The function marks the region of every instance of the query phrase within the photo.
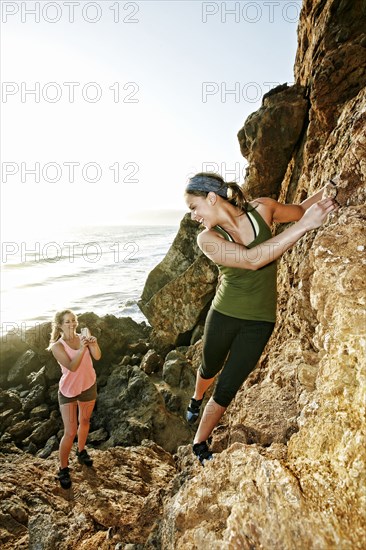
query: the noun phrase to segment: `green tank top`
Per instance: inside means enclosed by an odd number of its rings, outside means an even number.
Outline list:
[[[276,280],[277,268],[276,261],[275,261],[255,271],[239,268],[235,268],[218,265],[220,273],[220,282],[212,304],[213,309],[225,315],[241,319],[275,322],[277,297],[277,284]],[[258,212],[254,209],[247,213],[255,234],[255,239],[246,247],[250,249],[272,237],[271,230]],[[231,236],[219,225],[213,228],[228,240],[234,242]]]

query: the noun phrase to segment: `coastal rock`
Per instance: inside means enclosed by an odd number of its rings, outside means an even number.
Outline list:
[[[366,124],[364,5],[360,0],[351,3],[332,0],[304,0],[299,27],[299,46],[295,68],[296,84],[307,104],[303,124],[297,137],[281,159],[282,175],[271,179],[271,186],[255,178],[257,157],[251,156],[246,186],[250,195],[274,195],[284,202],[300,202],[321,188],[329,178],[337,177],[339,210],[321,228],[304,236],[279,262],[278,285],[278,323],[258,366],[245,383],[213,434],[214,459],[203,468],[192,465],[191,451],[179,449],[182,485],[175,486],[175,493],[164,501],[164,516],[156,536],[163,548],[195,548],[208,544],[212,548],[282,548],[364,550],[366,519],[364,511],[365,463],[365,395],[366,379],[364,353],[365,327],[365,245],[364,241],[366,185]],[[253,129],[252,144],[265,133],[267,126],[251,125],[263,112],[251,116],[249,127]],[[285,87],[264,98],[274,109],[277,100],[280,106]],[[277,156],[262,158],[264,170],[276,163]],[[197,361],[199,344],[189,351],[193,366]],[[274,128],[277,122],[267,111],[264,121]]]
[[[96,446],[100,444],[108,439],[108,433],[104,428],[100,428],[100,429],[89,432],[88,439],[88,444],[93,444],[91,445]]]
[[[154,346],[157,350],[165,353],[174,346],[190,343],[191,335],[196,326],[205,316],[205,309],[209,306],[215,290],[218,270],[201,252],[196,243],[196,238],[199,231],[197,223],[192,221],[187,213],[182,221],[177,235],[165,258],[148,276],[139,304],[140,308],[153,328],[151,339]]]
[[[141,362],[140,368],[147,374],[150,374],[159,370],[161,367],[163,363],[163,359],[162,358],[155,350],[151,349],[144,356]]]
[[[238,134],[241,152],[249,163],[246,174],[244,190],[253,197],[264,196],[278,196],[278,192],[293,152],[303,130],[308,106],[308,101],[305,96],[305,88],[298,85],[291,86],[281,85],[264,95],[261,108],[247,118],[243,127]]]
[[[45,373],[45,367],[42,367],[39,371],[35,372],[31,372],[27,377],[28,383],[30,388],[35,388],[33,387],[40,386],[45,387],[47,384]]]
[[[205,317],[215,291],[217,280],[217,268],[204,256],[199,256],[183,274],[167,284],[154,295],[144,307],[144,311],[154,329],[151,338],[154,347],[166,349],[173,346],[185,345],[190,343],[192,332],[201,319]],[[174,308],[171,307],[174,302]]]
[[[3,328],[4,332],[8,328],[9,332],[5,334],[1,337],[0,354],[1,369],[0,370],[0,387],[3,388],[7,387],[7,379],[9,372],[10,366],[14,365],[22,354],[27,351],[28,347],[24,340],[18,332],[20,332],[19,328],[13,325],[8,327],[5,325]]]
[[[47,441],[43,448],[39,451],[37,452],[37,456],[40,458],[46,458],[50,456],[52,452],[58,450],[59,444],[59,442],[56,435],[52,435]]]
[[[32,409],[44,402],[46,392],[46,388],[40,385],[36,385],[38,386],[33,387],[29,393],[22,401],[22,407],[25,414],[29,413]]]
[[[173,410],[183,407],[182,375],[199,365],[202,341],[165,358],[165,362],[173,361],[175,388],[130,364],[106,367],[92,424],[110,439],[99,444],[125,445],[149,435],[176,454],[175,459],[155,443],[142,441],[143,447],[91,450],[96,468],[88,470],[71,461],[74,486],[66,495],[53,478],[58,465],[56,453],[45,461],[28,455],[16,447],[7,431],[1,437],[0,536],[5,550],[16,548],[91,548],[179,549],[208,547],[214,549],[364,550],[366,526],[364,488],[366,484],[365,427],[365,245],[364,241],[366,160],[364,66],[363,3],[328,0],[304,0],[299,29],[299,47],[295,70],[297,84],[306,88],[309,122],[293,147],[280,188],[273,187],[268,194],[277,194],[283,202],[301,202],[337,173],[339,210],[321,228],[306,235],[278,261],[278,323],[260,362],[233,401],[213,435],[214,459],[202,467],[193,455],[191,445],[177,446],[192,441],[186,425],[175,415],[166,412],[165,403]],[[202,322],[208,302],[202,300],[201,311],[187,312],[184,305],[196,297],[189,285],[204,273],[194,256],[177,277],[162,270],[146,295],[155,333],[168,348],[183,337],[191,344],[193,332]],[[19,444],[40,426],[39,419],[25,419],[23,411],[13,412],[6,404],[18,402],[0,393],[5,422],[12,421],[10,428]],[[123,344],[121,356],[142,353]],[[184,354],[187,364],[180,367],[180,355]],[[46,394],[58,394],[56,384]],[[145,336],[158,352],[150,335]]]
[[[336,523],[326,507],[319,508],[308,502],[296,477],[287,467],[283,458],[286,454],[286,447],[274,446],[264,451],[259,447],[235,443],[228,449],[217,456],[203,468],[197,463],[194,477],[187,480],[175,496],[165,500],[163,519],[159,527],[161,547],[167,550],[176,550],[206,546],[216,550],[226,548],[250,550],[254,548],[272,548],[288,550],[296,548],[320,549],[343,548],[361,548],[361,546],[348,546],[338,543],[348,539],[347,524]]]
[[[357,95],[364,87],[366,83],[366,47],[364,17],[365,19],[365,8],[363,0],[356,0],[351,3],[345,1],[341,2],[329,1],[325,2],[306,0],[303,3],[301,22],[298,29],[298,47],[294,69],[296,81],[308,89],[311,108],[306,146],[306,157],[319,152],[319,148],[325,145],[329,134],[336,125],[346,103]]]
[[[29,415],[32,419],[32,417],[42,419],[48,418],[49,416],[49,408],[47,404],[44,403],[36,407],[30,411]]]
[[[200,255],[200,251],[196,242],[196,238],[199,231],[197,223],[191,220],[190,215],[186,214],[182,220],[176,237],[163,260],[149,273],[138,305],[145,315],[145,306],[155,294],[167,284],[183,273],[192,263]]]
[[[7,381],[10,385],[15,386],[18,384],[27,385],[27,376],[34,371],[39,370],[40,366],[39,359],[35,352],[31,350],[27,350],[18,358],[8,374]]]
[[[13,456],[10,462],[0,453],[0,465],[3,473],[0,489],[0,534],[3,550],[12,550],[16,547],[41,548],[45,550],[79,548],[114,548],[119,544],[141,545],[145,542],[161,514],[161,502],[164,492],[176,470],[171,456],[152,442],[144,442],[144,446],[126,449],[118,448],[102,451],[92,451],[95,466],[90,470],[73,462],[71,473],[73,484],[69,491],[62,490],[54,477],[58,467],[58,458],[56,453],[44,460],[27,455]]]
[[[149,350],[149,345],[148,343],[143,341],[139,341],[139,342],[130,343],[128,346],[128,352],[133,355],[136,354],[142,354],[142,355],[146,354]]]
[[[51,437],[54,434],[59,430],[62,424],[59,417],[58,411],[52,411],[49,419],[43,422],[33,430],[26,440],[23,441],[23,445],[25,446],[32,442],[35,446],[36,444],[36,449],[45,444]]]
[[[15,442],[20,444],[24,440],[30,435],[39,422],[38,420],[33,418],[33,419],[22,420],[14,424],[7,428],[7,432],[13,440]]]
[[[175,387],[179,386],[181,375],[182,370],[186,364],[186,360],[184,356],[178,352],[172,350],[166,357],[163,367],[163,379],[171,386]]]
[[[5,391],[0,388],[0,411],[2,412],[10,409],[16,412],[22,408],[22,404],[20,399],[17,393],[11,390],[5,390]]]
[[[44,368],[44,373],[47,383],[47,385],[51,385],[54,383],[59,381],[61,373],[59,364],[58,364],[53,357],[50,357],[49,357],[48,361],[45,363]]]
[[[92,419],[93,428],[103,428],[109,432],[109,439],[103,444],[103,448],[116,445],[125,446],[140,444],[143,439],[151,439],[170,452],[174,452],[179,444],[186,443],[191,439],[191,432],[183,419],[167,411],[162,396],[149,377],[138,366],[116,366],[109,376],[107,385],[100,391],[97,402],[97,410]]]
[[[3,360],[0,381],[1,387],[6,388],[21,384],[27,385],[34,378],[26,379],[30,374],[41,370],[45,366],[44,374],[49,383],[60,379],[60,367],[49,351],[45,350],[48,346],[51,332],[51,323],[42,323],[24,332],[21,337],[14,334],[7,335],[3,344],[2,354]],[[101,375],[100,382],[103,376],[107,377],[110,366],[126,352],[130,344],[138,342],[147,338],[151,329],[144,323],[137,323],[128,317],[120,318],[110,315],[100,317],[93,313],[85,313],[78,316],[80,327],[87,326],[96,337],[103,352],[101,360],[95,363],[96,372]]]

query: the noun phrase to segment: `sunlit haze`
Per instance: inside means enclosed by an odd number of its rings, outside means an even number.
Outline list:
[[[200,2],[196,1],[94,2],[2,2],[2,103],[2,237],[13,238],[39,228],[46,234],[53,227],[114,224],[177,223],[186,210],[183,193],[187,178],[195,172],[207,169],[219,171],[225,177],[242,182],[246,163],[240,152],[236,135],[248,115],[260,106],[263,94],[276,84],[293,81],[293,66],[296,48],[296,28],[302,2]]]

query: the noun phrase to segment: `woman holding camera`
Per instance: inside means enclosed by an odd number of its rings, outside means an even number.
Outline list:
[[[78,447],[76,455],[80,463],[90,467],[93,463],[85,448],[90,426],[90,420],[97,396],[96,375],[93,365],[92,358],[99,360],[101,356],[101,351],[95,337],[90,335],[88,329],[82,329],[82,334],[75,333],[78,326],[77,316],[70,310],[64,310],[55,314],[49,347],[48,348],[52,353],[61,367],[62,375],[60,380],[58,397],[64,428],[64,434],[61,440],[59,450],[60,468],[57,476],[63,488],[68,489],[71,485],[68,463],[70,453],[76,434],[78,439]]]

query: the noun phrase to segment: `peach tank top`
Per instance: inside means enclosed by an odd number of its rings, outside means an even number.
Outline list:
[[[74,397],[93,386],[96,380],[96,375],[89,350],[87,348],[78,369],[74,372],[71,371],[59,363],[61,368],[62,374],[59,384],[59,389],[62,395],[66,397]],[[72,348],[61,338],[57,341],[61,342],[64,347],[66,353],[71,360],[77,355],[78,351]]]

